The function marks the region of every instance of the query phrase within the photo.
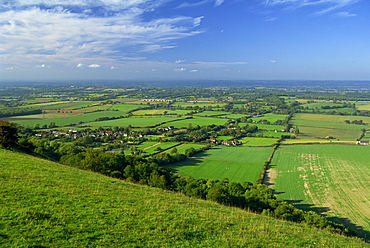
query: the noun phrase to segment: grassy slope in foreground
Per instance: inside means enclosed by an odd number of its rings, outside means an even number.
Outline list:
[[[0,227],[0,246],[7,247],[125,247],[299,247],[366,247],[368,245],[356,239],[336,235],[305,226],[248,213],[239,209],[222,206],[212,202],[190,198],[180,194],[149,187],[129,184],[119,180],[61,165],[26,155],[0,149],[0,182],[1,188]]]

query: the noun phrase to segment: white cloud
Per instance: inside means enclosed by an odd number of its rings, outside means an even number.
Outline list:
[[[314,15],[323,15],[334,10],[342,8],[351,5],[361,0],[264,0],[264,4],[268,6],[283,5],[292,7],[297,8],[309,6],[316,6],[321,8],[321,10],[314,12]]]
[[[216,0],[215,3],[215,7],[217,7],[221,5],[224,1],[225,0]]]
[[[194,72],[192,73],[197,72],[198,72],[198,70],[194,69],[195,70],[190,70],[190,72]]]
[[[193,27],[196,27],[200,25],[201,24],[201,20],[205,17],[203,16],[199,16],[201,17],[194,18],[194,22]]]
[[[4,70],[13,70],[15,68],[11,67],[8,67]]]
[[[178,69],[174,69],[174,71],[179,72],[186,71],[186,68],[176,68]]]
[[[354,17],[358,15],[356,14],[352,14],[348,12],[344,11],[346,12],[340,12],[335,14],[335,16],[340,17]]]
[[[42,65],[37,65],[34,67],[39,68],[49,68],[51,67],[45,64],[40,64]]]
[[[78,63],[76,67],[80,68],[84,66],[84,64],[80,63],[79,64]]]
[[[98,64],[92,64],[87,67],[94,68],[98,68],[101,66]]]
[[[276,63],[276,61],[275,60],[271,60],[268,62],[272,63]]]
[[[185,62],[185,60],[176,60],[175,63],[177,64]]]
[[[82,61],[88,58],[95,58],[108,57],[117,60],[125,60],[131,57],[140,57],[140,53],[153,52],[176,47],[175,40],[203,33],[193,28],[200,25],[202,17],[177,16],[172,18],[147,18],[146,13],[154,10],[169,0],[101,0],[97,1],[89,0],[56,0],[52,1],[44,0],[15,0],[4,4],[0,4],[0,42],[1,52],[0,59],[9,63],[17,64],[34,62],[38,63],[47,62],[61,62],[66,63]]]

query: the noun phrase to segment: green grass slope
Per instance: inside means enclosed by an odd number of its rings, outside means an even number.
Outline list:
[[[179,194],[154,188],[131,184],[97,174],[65,166],[23,154],[0,149],[0,247],[7,247],[370,247],[359,240],[336,235],[303,225],[278,220],[246,212],[239,209],[226,207],[212,202],[195,199]]]

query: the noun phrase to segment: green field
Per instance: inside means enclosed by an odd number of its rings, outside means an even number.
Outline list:
[[[198,144],[190,143],[189,144],[185,143],[187,144],[182,144],[176,147],[176,148],[178,152],[179,153],[184,154],[187,149],[191,148],[198,149],[206,146],[202,144]],[[169,149],[168,152],[171,152],[172,150],[173,149]]]
[[[272,146],[276,143],[278,139],[268,138],[249,137],[248,137],[244,137],[240,139],[239,140],[246,146]]]
[[[223,116],[229,114],[230,114],[230,112],[220,111],[202,111],[202,112],[194,114],[196,116]]]
[[[127,118],[111,120],[104,121],[94,122],[89,123],[90,126],[95,127],[101,127],[122,126],[126,126],[130,125],[133,127],[145,127],[159,125],[160,123],[173,121],[176,120],[181,120],[181,118],[171,117],[141,117],[143,118],[137,117],[133,117],[131,118]],[[173,122],[165,124],[165,126],[172,125],[177,122]]]
[[[43,116],[44,115],[38,115],[34,117],[37,119],[28,119],[33,117],[32,116],[22,117],[16,117],[8,118],[9,121],[15,122],[22,125],[27,126],[33,127],[36,124],[40,124],[40,126],[45,125],[43,124],[49,125],[52,121],[53,123],[54,121],[57,126],[66,126],[72,124],[77,124],[80,122],[90,122],[102,117],[118,117],[122,115],[125,117],[126,113],[115,111],[100,111],[96,112],[88,113],[77,115],[70,116],[66,117],[62,113],[60,118],[53,118],[47,119],[47,114]]]
[[[166,124],[167,125],[171,125],[175,127],[175,128],[179,128],[188,127],[190,123],[193,126],[198,126],[196,125],[202,126],[213,125],[211,124],[220,125],[224,125],[227,121],[226,119],[207,117],[193,117],[195,118],[186,119],[178,121],[171,122]]]
[[[278,120],[285,120],[286,117],[288,117],[288,115],[281,115],[269,113],[268,113],[266,114],[265,114],[261,117],[253,117],[249,118],[252,119],[254,121],[267,120],[272,123],[276,122]]]
[[[272,148],[258,147],[223,147],[221,148],[214,148],[198,154],[194,157],[184,161],[166,166],[166,167],[183,176],[190,176],[196,178],[205,178],[209,179],[213,178],[218,179],[228,178],[232,181],[236,181],[240,182],[247,181],[256,182],[260,174],[264,163],[270,155],[272,151]]]
[[[140,108],[148,107],[146,105],[132,104],[115,104],[112,106],[112,110],[116,110],[126,112],[127,112]]]
[[[296,114],[291,122],[294,125],[299,127],[300,132],[299,137],[304,138],[322,137],[331,136],[336,139],[345,140],[352,140],[354,141],[359,138],[362,132],[361,129],[366,128],[369,126],[348,124],[344,123],[345,120],[362,120],[366,123],[370,123],[370,117],[356,116],[327,115],[317,114]]]
[[[298,207],[300,206],[306,209],[312,209],[326,214],[335,220],[356,229],[355,225],[362,226],[368,233],[370,229],[370,150],[370,146],[327,144],[329,145],[307,145],[281,146],[276,152],[272,162],[273,166],[270,180],[277,192],[280,192],[279,197],[296,202]],[[364,235],[365,231],[358,231]]]
[[[131,184],[95,173],[80,170],[37,158],[0,149],[0,191],[2,197],[0,203],[0,246],[5,247],[199,247],[346,247],[370,247],[359,240],[329,233],[304,225],[282,221],[246,212],[240,209],[223,206],[213,202],[195,199],[180,194],[149,187]]]

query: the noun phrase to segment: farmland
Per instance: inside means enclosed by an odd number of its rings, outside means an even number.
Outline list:
[[[236,148],[224,147],[222,148],[215,148],[195,156],[185,161],[166,166],[166,167],[183,176],[190,176],[196,178],[214,178],[219,179],[228,178],[232,181],[242,182],[247,181],[255,182],[258,178],[261,172],[264,163],[270,155],[272,151],[272,148],[264,148],[242,147]]]
[[[291,200],[307,210],[313,209],[329,216],[335,220],[353,227],[357,225],[365,229],[363,231],[357,227],[358,231],[362,233],[370,231],[370,197],[369,191],[370,185],[370,147],[347,145],[298,145],[294,146],[283,146],[278,149],[272,162],[274,174],[273,186],[277,192],[282,192],[278,195],[287,200]]]
[[[39,156],[71,166],[94,171],[110,176],[154,187],[173,188],[169,179],[173,178],[165,168],[188,180],[208,180],[238,182],[250,181],[254,183],[263,173],[264,166],[277,144],[281,144],[275,154],[270,175],[278,196],[289,200],[299,207],[326,214],[334,221],[345,224],[355,230],[360,226],[366,229],[360,233],[364,238],[369,230],[369,220],[361,217],[368,215],[368,195],[363,192],[369,191],[368,146],[354,146],[356,140],[369,141],[370,114],[367,101],[359,102],[349,101],[358,95],[336,95],[331,91],[315,91],[319,100],[304,92],[254,87],[236,88],[229,94],[225,87],[208,89],[187,87],[161,88],[132,87],[128,90],[101,86],[97,87],[84,87],[62,91],[39,87],[17,98],[18,88],[4,89],[4,96],[0,96],[0,119],[19,124],[20,143],[27,150]],[[139,171],[129,167],[125,168],[121,163],[129,163],[133,166],[136,162],[141,165],[159,166],[163,167],[155,173]],[[365,93],[361,98],[370,100]],[[311,143],[321,143],[321,145],[305,145]],[[149,178],[138,178],[148,174]],[[203,192],[202,198],[209,199]]]

